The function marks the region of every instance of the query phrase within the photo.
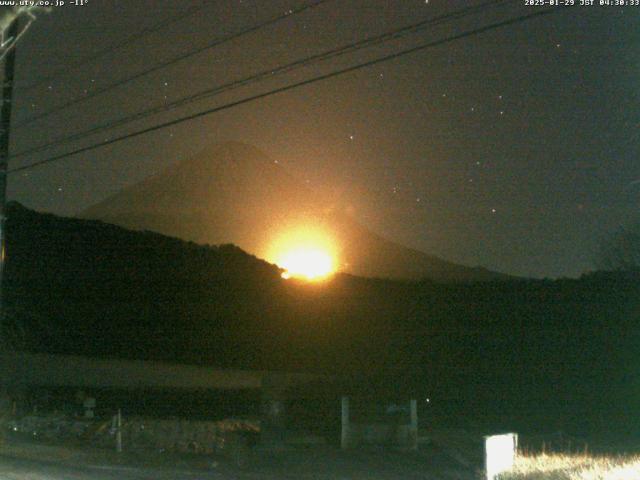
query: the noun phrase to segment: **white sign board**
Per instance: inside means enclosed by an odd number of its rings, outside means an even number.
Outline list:
[[[514,433],[505,434],[489,436],[485,437],[485,458],[486,476],[487,480],[494,480],[498,474],[509,470],[513,467],[515,460],[517,448],[518,435]]]

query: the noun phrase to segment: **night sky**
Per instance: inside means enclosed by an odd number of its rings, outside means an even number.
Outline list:
[[[617,226],[637,220],[640,197],[640,7],[576,7],[428,49],[69,158],[10,175],[9,197],[37,210],[71,215],[213,143],[234,139],[255,145],[312,188],[330,193],[349,207],[357,219],[385,237],[449,260],[518,275],[538,277],[576,276],[593,268],[598,240]],[[39,17],[18,46],[11,154],[101,123],[167,103],[184,96],[349,43],[482,2],[355,0],[331,0],[253,33],[197,55],[35,122],[29,118],[222,37],[308,4],[302,0],[235,1],[90,0],[86,6],[63,6]],[[431,27],[414,34],[216,96],[47,151],[10,160],[10,169],[131,131],[495,22],[537,11],[522,0],[484,9],[478,14]],[[143,30],[200,5],[199,11],[78,68],[68,67]],[[28,86],[54,75],[34,88]]]

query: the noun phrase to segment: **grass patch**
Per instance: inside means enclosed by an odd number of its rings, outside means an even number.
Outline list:
[[[542,454],[522,454],[518,456],[513,470],[498,476],[499,480],[640,480],[640,455],[633,455],[600,456],[585,454],[540,453]]]

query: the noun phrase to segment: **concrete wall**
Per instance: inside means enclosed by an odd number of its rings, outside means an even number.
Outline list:
[[[123,450],[141,450],[148,449],[171,452],[220,453],[239,448],[239,444],[247,442],[246,438],[247,434],[253,433],[257,435],[260,427],[257,421],[238,420],[212,421],[190,421],[178,419],[168,419],[164,420],[135,417],[128,419],[124,419],[122,427],[122,440]],[[115,436],[113,430],[109,426],[95,435],[94,441],[102,447],[109,447],[115,445]]]
[[[121,428],[122,451],[149,450],[187,453],[222,453],[239,448],[243,444],[248,444],[251,437],[255,438],[260,430],[260,422],[256,420],[240,419],[230,419],[218,421],[195,421],[180,419],[158,419],[139,417],[123,417]],[[38,415],[29,415],[22,418],[9,421],[7,427],[15,434],[34,440],[62,442],[80,440],[89,445],[115,450],[117,445],[117,424],[114,419],[102,420],[79,419],[59,413]]]

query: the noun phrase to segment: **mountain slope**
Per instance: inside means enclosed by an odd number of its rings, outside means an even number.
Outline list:
[[[255,148],[241,143],[229,142],[210,147],[191,159],[181,162],[158,174],[120,192],[85,211],[80,217],[100,220],[132,229],[149,230],[199,243],[213,244],[232,243],[262,258],[268,258],[270,243],[274,238],[300,226],[318,227],[327,232],[336,246],[342,271],[363,276],[405,279],[428,278],[443,281],[471,281],[492,280],[507,277],[484,269],[461,266],[389,241],[372,232],[331,204],[330,200],[324,199],[290,176],[270,158]]]
[[[310,285],[305,282],[284,280],[275,266],[248,254],[233,245],[203,246],[151,232],[138,232],[97,221],[65,218],[35,212],[13,203],[7,207],[7,258],[5,282],[6,318],[2,326],[2,341],[9,341],[16,348],[38,352],[154,360],[256,369],[345,371],[350,368],[371,371],[397,365],[393,358],[407,354],[395,347],[408,333],[399,327],[390,333],[390,325],[401,323],[414,310],[406,296],[420,285],[379,281],[339,275],[326,283]]]

